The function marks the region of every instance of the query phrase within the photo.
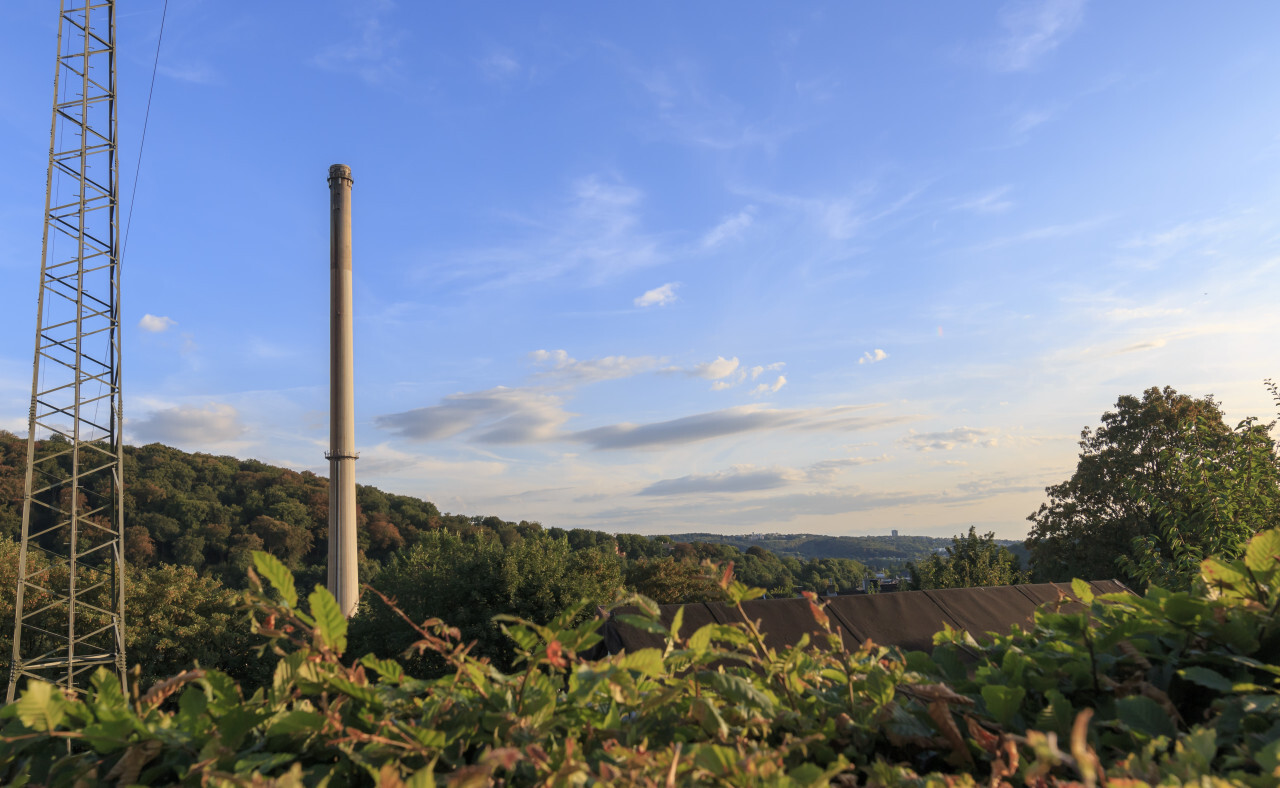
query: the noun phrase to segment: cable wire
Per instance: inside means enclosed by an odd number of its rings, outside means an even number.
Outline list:
[[[131,227],[132,217],[136,199],[136,193],[138,184],[147,129],[162,43],[167,15],[168,0],[165,0],[163,8],[152,73],[140,142],[134,180],[130,195],[130,203],[126,221],[125,233],[118,261],[123,261]]]

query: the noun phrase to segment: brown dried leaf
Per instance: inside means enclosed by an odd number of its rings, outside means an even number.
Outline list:
[[[116,780],[118,786],[125,786],[137,783],[142,768],[162,751],[163,745],[161,741],[153,739],[131,745],[120,759],[106,775],[106,780]]]
[[[972,756],[963,737],[952,716],[949,705],[941,700],[933,700],[928,707],[928,714],[938,727],[941,733],[951,747],[953,754],[966,764],[973,765]]]

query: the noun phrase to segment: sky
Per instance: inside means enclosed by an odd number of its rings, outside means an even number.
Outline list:
[[[308,5],[187,0],[168,6],[145,142],[140,143],[164,2],[120,2],[118,29],[121,202],[131,221],[122,267],[125,438],[328,473],[328,165],[353,168],[357,479],[386,491],[427,498],[444,511],[618,532],[958,534],[970,527],[1020,539],[1045,490],[1074,471],[1080,433],[1124,396],[1156,385],[1220,401],[1230,421],[1276,415],[1262,379],[1280,375],[1275,287],[1280,250],[1279,5],[1059,1],[953,3],[437,3],[319,0]],[[0,429],[26,434],[57,17],[46,1],[8,0],[0,14],[0,283]]]

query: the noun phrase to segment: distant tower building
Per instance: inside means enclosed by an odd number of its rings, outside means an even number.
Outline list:
[[[328,179],[331,201],[331,350],[330,373],[331,415],[330,451],[325,454],[330,464],[330,494],[328,562],[328,588],[348,618],[356,611],[359,594],[357,563],[355,461],[357,457],[354,445],[351,201],[352,174],[348,165],[336,164],[330,167]]]
[[[898,537],[899,533],[897,529],[893,529],[890,534],[894,537]]]

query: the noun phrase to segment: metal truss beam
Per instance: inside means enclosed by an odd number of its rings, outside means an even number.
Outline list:
[[[13,701],[22,679],[42,679],[72,691],[85,673],[100,666],[112,667],[125,682],[123,463],[121,389],[119,223],[114,0],[61,0],[37,318],[12,657],[6,702]]]

